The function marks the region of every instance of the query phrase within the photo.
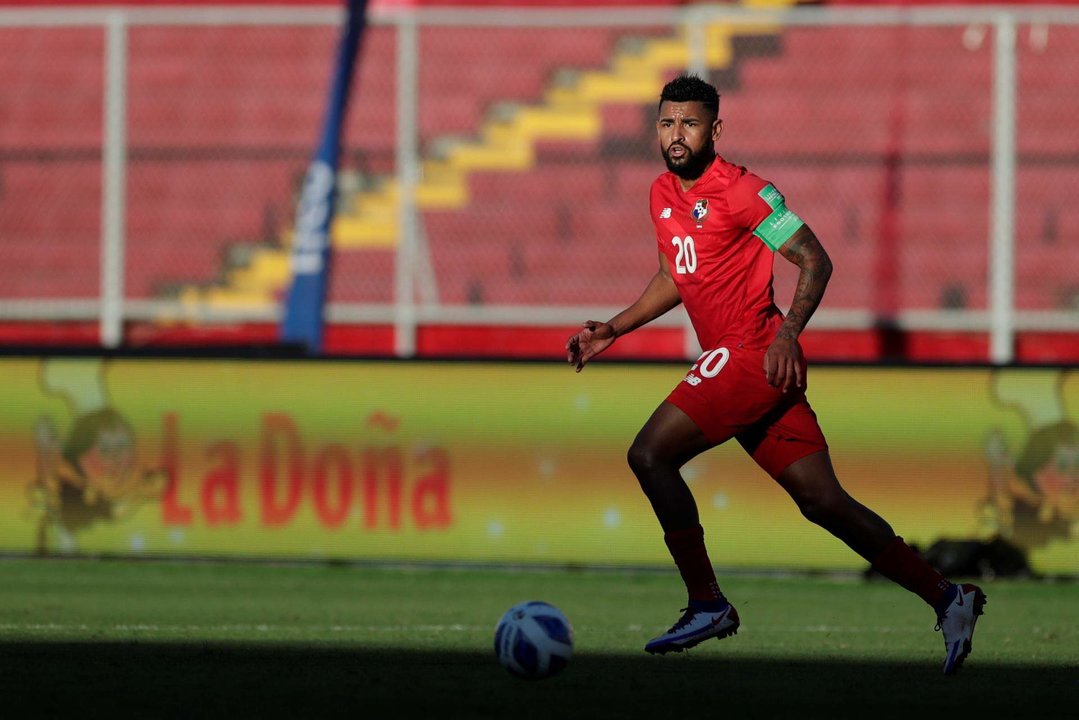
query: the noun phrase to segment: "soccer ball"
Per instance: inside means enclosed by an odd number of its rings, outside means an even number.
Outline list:
[[[567,618],[558,608],[541,601],[530,601],[515,605],[505,613],[497,624],[494,645],[496,655],[500,663],[512,674],[529,679],[538,679],[556,675],[564,669],[572,655],[573,647],[572,628]]]

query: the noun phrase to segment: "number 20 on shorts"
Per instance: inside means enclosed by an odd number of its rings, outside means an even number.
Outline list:
[[[728,348],[723,347],[709,351],[705,351],[691,369],[691,372],[696,371],[704,378],[712,378],[719,374],[728,361],[730,354]]]

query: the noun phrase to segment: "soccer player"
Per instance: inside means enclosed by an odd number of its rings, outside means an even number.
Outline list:
[[[811,229],[786,206],[784,197],[771,183],[715,154],[722,130],[717,89],[696,76],[680,76],[662,88],[656,124],[661,152],[669,169],[652,183],[649,206],[659,247],[659,267],[638,300],[607,322],[588,321],[566,342],[567,360],[578,372],[619,338],[683,303],[705,352],[646,422],[629,449],[628,460],[663,529],[665,541],[688,590],[688,605],[678,622],[645,645],[649,653],[678,652],[708,639],[732,636],[739,628],[739,616],[718,585],[705,545],[695,499],[679,472],[692,457],[734,438],[793,499],[805,517],[838,537],[882,574],[920,597],[935,610],[946,648],[945,674],[954,674],[970,652],[974,626],[986,600],[979,586],[949,582],[906,544],[881,517],[849,496],[836,478],[823,434],[805,395],[807,367],[798,338],[821,301],[833,268],[830,259]],[[773,251],[801,269],[790,311],[784,316],[773,302]]]

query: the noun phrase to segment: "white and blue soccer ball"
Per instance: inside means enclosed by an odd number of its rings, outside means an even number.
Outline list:
[[[511,674],[528,679],[538,679],[556,675],[565,668],[573,653],[573,635],[572,626],[562,611],[548,603],[540,601],[528,601],[513,606],[505,613],[497,624],[494,645],[497,659]]]

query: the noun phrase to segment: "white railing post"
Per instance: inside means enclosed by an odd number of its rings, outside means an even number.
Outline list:
[[[991,244],[989,258],[990,360],[996,364],[1005,364],[1014,360],[1015,330],[1015,266],[1016,118],[1016,20],[1011,14],[1003,13],[997,17],[995,25],[993,92],[993,120],[990,210]]]
[[[124,263],[126,196],[126,90],[127,34],[126,19],[121,11],[109,15],[106,25],[104,101],[102,168],[102,225],[100,290],[101,298],[99,331],[101,344],[109,349],[119,346],[123,340],[124,302]]]
[[[684,27],[689,53],[687,71],[707,80],[709,71],[707,59],[707,33],[708,25],[706,16],[691,7],[686,12],[686,21]],[[682,314],[683,348],[684,355],[687,360],[696,360],[702,351],[690,318],[680,307],[678,312]]]
[[[399,357],[412,357],[416,351],[416,333],[415,266],[418,229],[416,201],[416,187],[418,183],[418,33],[416,16],[410,11],[399,15],[396,23],[397,43],[397,152],[396,157],[398,192],[398,221],[399,231],[395,263],[395,354]]]
[[[708,22],[706,16],[690,7],[686,12],[684,27],[689,54],[689,60],[686,70],[690,73],[706,79],[708,74],[707,51],[707,42]]]

